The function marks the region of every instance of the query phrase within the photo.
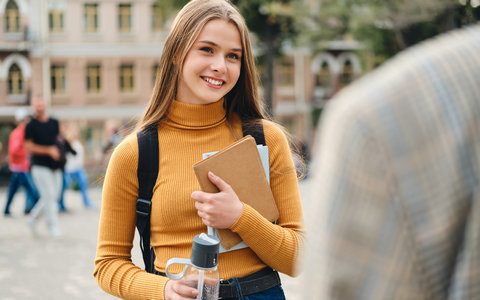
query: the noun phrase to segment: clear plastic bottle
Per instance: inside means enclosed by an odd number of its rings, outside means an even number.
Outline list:
[[[199,294],[196,299],[203,300],[214,300],[218,299],[219,291],[219,281],[220,283],[219,273],[217,267],[218,262],[219,242],[215,237],[202,233],[202,234],[195,236],[193,241],[191,257],[190,259],[178,258],[172,258],[167,261],[166,268],[166,275],[170,278],[176,280],[183,279],[185,283],[199,290]],[[183,264],[185,266],[182,272],[175,274],[169,272],[168,269],[171,264]]]
[[[207,300],[214,299],[218,299],[219,291],[219,273],[216,266],[213,268],[206,269],[193,266],[189,266],[184,276],[183,280],[190,286],[197,288],[199,292],[197,299]]]

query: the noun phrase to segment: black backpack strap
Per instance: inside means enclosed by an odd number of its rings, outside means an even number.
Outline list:
[[[138,147],[139,152],[138,159],[138,164],[137,175],[139,187],[138,193],[138,197],[136,205],[136,226],[138,230],[140,238],[140,246],[145,266],[145,270],[150,273],[154,273],[154,268],[155,254],[153,248],[150,247],[150,218],[152,202],[153,190],[158,174],[159,157],[158,140],[158,135],[156,127],[155,129],[148,129],[137,133]]]
[[[246,121],[242,120],[242,128],[243,134],[244,136],[249,135],[251,135],[255,140],[257,145],[262,145],[266,146],[265,138],[264,133],[263,122],[260,118],[260,120],[250,121]]]

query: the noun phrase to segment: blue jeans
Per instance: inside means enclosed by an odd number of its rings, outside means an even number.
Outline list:
[[[243,300],[286,300],[285,295],[281,284],[277,286],[267,290],[255,294],[251,294],[246,296],[241,295],[240,292],[236,299]],[[240,291],[241,289],[239,284],[237,280],[237,290]]]
[[[281,285],[275,287],[259,293],[246,296],[242,296],[244,300],[286,300],[285,295],[282,287],[281,288]]]
[[[59,207],[62,211],[65,209],[64,202],[64,191],[71,186],[73,180],[77,183],[83,198],[83,202],[85,207],[92,207],[92,203],[89,199],[88,192],[88,181],[86,173],[84,169],[79,169],[72,172],[65,172],[63,175],[63,180],[62,189],[59,201]]]
[[[39,199],[39,193],[37,189],[29,172],[12,172],[9,186],[7,200],[6,205],[4,210],[4,214],[10,214],[10,206],[15,194],[18,190],[20,186],[24,187],[26,194],[25,213],[28,213]]]

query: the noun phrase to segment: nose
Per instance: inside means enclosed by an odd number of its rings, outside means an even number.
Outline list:
[[[226,69],[226,64],[225,60],[222,56],[218,55],[213,60],[211,64],[211,68],[214,72],[222,74],[225,73]]]

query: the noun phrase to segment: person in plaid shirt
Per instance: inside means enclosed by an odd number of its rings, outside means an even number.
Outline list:
[[[311,186],[312,201],[307,220],[310,243],[305,262],[305,275],[309,282],[304,289],[304,299],[409,299],[480,299],[480,24],[439,36],[407,50],[345,89],[328,105],[319,133]]]

